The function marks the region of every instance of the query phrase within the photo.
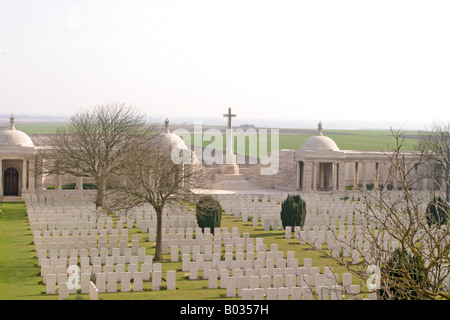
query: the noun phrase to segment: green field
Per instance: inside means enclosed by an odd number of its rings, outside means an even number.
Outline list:
[[[331,134],[323,134],[334,140],[338,147],[342,150],[371,151],[390,151],[396,148],[396,140],[390,131],[350,131],[344,130],[340,131],[336,130]],[[279,134],[278,149],[298,149],[306,139],[312,136],[307,134]],[[195,145],[199,145],[198,141],[202,141],[202,147],[215,147],[219,150],[225,150],[226,137],[223,133],[222,140],[222,148],[217,147],[220,143],[216,145],[210,137],[205,134],[202,139],[191,134],[191,142]],[[403,132],[404,141],[402,148],[403,151],[410,151],[417,150],[417,146],[418,140],[415,138],[418,132]],[[258,148],[249,149],[249,144],[251,140],[256,141],[259,146],[259,139],[254,140],[248,136],[243,136],[241,141],[245,138],[245,155],[254,156],[258,156]],[[238,135],[234,137],[234,152],[239,154],[243,153],[238,151],[238,145],[242,146],[242,142],[238,141]],[[271,137],[267,136],[267,150],[271,149]]]
[[[395,148],[395,140],[392,134],[389,130],[330,130],[324,130],[324,134],[334,140],[341,150],[374,151],[389,151]],[[298,149],[306,139],[313,134],[308,134],[298,133],[299,129],[283,129],[283,133],[279,134],[279,149]],[[57,129],[65,125],[64,123],[30,123],[32,124],[17,125],[16,128],[30,135],[37,134],[55,134]],[[405,131],[401,133],[405,138],[402,150],[409,151],[417,149],[417,131]],[[207,134],[200,137],[191,134],[191,143],[197,146],[202,145],[203,147],[210,146],[212,142]],[[249,137],[245,145],[245,155],[255,156],[259,155],[257,149],[250,151],[248,147],[249,143]],[[218,150],[225,150],[226,137],[223,132],[222,137],[221,148],[217,147]],[[238,152],[237,144],[237,137],[240,135],[235,135],[234,152]],[[269,135],[267,145],[269,149],[271,148],[270,139]],[[255,132],[259,132],[257,128]],[[292,134],[288,132],[292,130]]]

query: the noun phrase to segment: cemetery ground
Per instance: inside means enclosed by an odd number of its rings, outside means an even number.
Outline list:
[[[3,203],[3,213],[0,219],[0,270],[0,300],[58,300],[58,294],[46,294],[46,286],[42,284],[42,278],[39,274],[40,269],[30,227],[28,220],[24,203]],[[226,289],[208,289],[208,280],[202,280],[202,271],[198,272],[199,280],[189,280],[187,271],[182,271],[181,256],[178,262],[170,262],[170,254],[165,255],[162,263],[162,282],[161,289],[157,291],[152,291],[152,281],[144,281],[143,286],[144,290],[139,292],[120,292],[120,284],[116,293],[98,293],[98,300],[218,300],[241,299],[239,298],[226,298]],[[334,261],[323,256],[319,252],[312,250],[309,245],[300,245],[298,239],[285,239],[284,229],[265,231],[261,224],[253,226],[251,221],[243,222],[241,218],[223,214],[221,227],[237,227],[241,235],[247,231],[252,238],[263,238],[264,243],[269,247],[273,243],[278,245],[278,251],[282,251],[285,258],[288,251],[294,251],[301,267],[304,258],[312,258],[312,266],[321,268],[319,272],[323,272],[323,268],[332,266],[334,271],[341,278],[343,273],[348,271],[336,265]],[[139,247],[146,247],[146,255],[154,255],[155,242],[148,242],[148,233],[142,233],[139,228],[134,227],[129,229],[129,239],[128,244],[130,248],[132,235],[139,234]],[[176,271],[176,290],[166,290],[165,274],[170,270]],[[90,294],[71,294],[69,299],[88,299]],[[113,219],[115,229],[118,217],[111,215]],[[352,283],[362,285],[355,276]]]

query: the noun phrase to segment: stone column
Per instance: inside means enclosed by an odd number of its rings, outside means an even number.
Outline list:
[[[357,161],[355,161],[354,164],[354,189],[357,189],[358,188],[359,180],[358,182],[359,171],[358,173],[359,169],[359,165]]]
[[[23,159],[22,174],[22,196],[27,190],[27,179],[28,171],[27,160],[25,159]]]
[[[419,182],[419,167],[418,169],[419,165],[417,164],[415,164],[414,167],[414,180],[415,184],[413,188],[415,190],[420,190],[418,180]]]
[[[34,193],[35,191],[35,186],[36,182],[35,175],[35,159],[34,157],[29,160],[29,168],[28,172],[29,178],[29,183],[28,187],[29,191]]]
[[[339,161],[339,181],[338,190],[341,192],[345,192],[345,181],[346,167],[346,163],[345,161],[341,161],[340,163]]]
[[[332,162],[332,190],[333,192],[337,190],[338,187],[337,184],[338,179],[337,176],[338,167],[336,162]]]
[[[377,162],[375,162],[374,175],[374,189],[378,189],[379,172],[379,163]]]
[[[319,168],[318,168],[319,166],[317,161],[314,161],[313,164],[312,187],[312,191],[315,192],[317,191],[317,180],[318,182],[317,172]]]
[[[306,192],[310,192],[312,190],[313,178],[313,172],[314,166],[312,162],[310,161],[306,161],[308,162],[304,162],[304,189]]]
[[[425,191],[428,189],[428,179],[426,169],[426,164],[423,164],[422,167],[422,179],[423,183],[422,184],[422,190]]]
[[[300,170],[300,161],[296,161],[296,171],[297,175],[296,184],[296,190],[300,190],[300,185],[301,187],[300,180],[301,175]]]
[[[366,189],[367,182],[366,175],[366,162],[362,161],[364,162],[361,162],[362,166],[361,164],[361,179],[362,189]]]
[[[42,190],[43,186],[43,178],[42,174],[36,174],[36,189],[38,190]],[[37,162],[39,167],[42,168],[43,164],[43,159],[38,156],[36,159],[36,163]]]

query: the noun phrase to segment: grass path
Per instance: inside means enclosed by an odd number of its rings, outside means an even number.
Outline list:
[[[37,259],[33,259],[36,255],[32,241],[33,240],[26,213],[24,203],[3,203],[3,212],[0,221],[0,300],[15,300],[38,299],[45,299],[45,295],[41,295],[41,291],[45,291],[45,287],[37,284],[43,279],[39,275],[40,268],[36,265]]]

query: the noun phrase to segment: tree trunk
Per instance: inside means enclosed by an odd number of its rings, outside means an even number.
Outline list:
[[[163,260],[162,251],[162,219],[163,207],[155,207],[155,208],[157,219],[156,241],[155,251],[155,255],[153,259],[153,261],[161,261]]]
[[[104,206],[105,192],[105,182],[101,179],[96,179],[97,188],[96,201],[96,209],[105,207]]]

